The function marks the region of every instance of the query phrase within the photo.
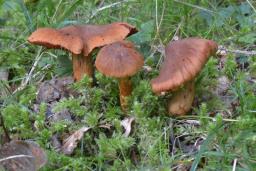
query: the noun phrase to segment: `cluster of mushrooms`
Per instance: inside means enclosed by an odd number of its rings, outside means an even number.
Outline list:
[[[130,77],[138,72],[142,67],[144,63],[143,57],[135,48],[133,43],[123,39],[138,32],[136,28],[126,23],[120,22],[110,24],[104,25],[74,25],[65,27],[60,29],[46,28],[40,28],[33,32],[28,39],[30,43],[47,47],[47,48],[64,49],[72,53],[73,75],[75,81],[81,80],[84,75],[94,79],[94,62],[92,58],[92,52],[96,49],[101,48],[96,56],[95,65],[98,71],[107,76],[118,78],[119,83],[120,97],[120,104],[123,110],[127,111],[127,98],[132,92],[132,85]],[[200,38],[187,38],[169,43],[165,49],[165,58],[160,70],[159,76],[151,81],[152,91],[157,94],[164,92],[173,92],[173,95],[169,102],[168,110],[171,115],[182,115],[188,112],[191,108],[195,93],[194,79],[204,66],[210,56],[215,54],[217,50],[217,45],[214,41]]]

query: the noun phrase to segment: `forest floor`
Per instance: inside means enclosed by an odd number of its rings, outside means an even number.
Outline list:
[[[39,170],[175,170],[179,171],[190,170],[224,170],[243,171],[256,170],[256,37],[256,3],[252,0],[229,0],[201,1],[189,0],[185,1],[175,0],[125,0],[121,1],[105,0],[93,0],[89,2],[81,0],[58,0],[54,1],[42,0],[12,0],[6,1],[0,0],[0,111],[1,115],[0,132],[0,166],[1,164],[1,148],[9,141],[8,137],[13,140],[31,140],[39,144],[46,153],[48,162]],[[73,82],[71,55],[64,51],[44,48],[30,44],[27,40],[30,34],[40,27],[48,27],[59,28],[72,24],[107,24],[120,21],[125,22],[137,27],[139,32],[129,37],[144,58],[144,67],[132,79],[134,89],[128,100],[128,108],[125,113],[120,109],[118,81],[95,70],[96,86],[90,87],[91,80],[86,77],[77,82]],[[198,37],[213,40],[219,44],[218,54],[211,57],[195,80],[196,86],[196,96],[191,110],[185,116],[169,116],[167,110],[167,103],[172,93],[157,95],[152,92],[150,81],[158,75],[164,58],[163,48],[171,41],[189,37]],[[98,51],[94,51],[94,60]]]

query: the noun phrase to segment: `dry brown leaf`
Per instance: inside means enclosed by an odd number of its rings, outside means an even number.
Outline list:
[[[104,124],[99,125],[99,128],[103,128],[108,129],[110,130],[112,126],[111,124],[106,123]]]
[[[86,132],[91,128],[89,127],[83,127],[81,128],[73,133],[73,134],[66,139],[64,141],[64,145],[62,147],[62,152],[67,155],[71,155],[76,147],[77,147],[78,142],[81,140],[85,132]]]
[[[45,153],[40,147],[39,145],[34,142],[30,141],[20,141],[16,140],[18,141],[12,141],[9,143],[4,145],[0,150],[0,170],[3,169],[10,171],[33,171],[37,170],[45,165],[47,161],[47,157]]]
[[[66,97],[67,98],[74,95],[74,96],[78,94],[69,88],[69,87],[74,81],[72,77],[70,76],[66,77],[58,78],[53,78],[52,80],[48,80],[44,82],[39,86],[36,100],[39,105],[42,102],[50,103],[58,101],[61,99]]]
[[[222,76],[218,78],[217,81],[217,85],[215,90],[215,94],[221,96],[223,96],[228,90],[230,88],[231,82],[228,78],[227,76]]]
[[[125,119],[121,121],[121,125],[124,127],[125,131],[124,136],[127,137],[128,137],[131,131],[132,122],[136,119],[133,117],[128,117],[130,118],[125,118]]]

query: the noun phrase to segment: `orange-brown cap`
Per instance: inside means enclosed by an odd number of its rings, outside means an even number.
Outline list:
[[[123,40],[130,35],[136,33],[137,29],[133,26],[129,25],[130,24],[119,22],[114,23],[105,25],[79,25],[69,26],[61,29],[59,30],[63,33],[70,33],[73,35],[80,37],[83,41],[84,44],[83,51],[84,56],[88,56],[92,51],[93,49],[109,44],[119,41]]]
[[[176,89],[182,85],[182,84],[195,78],[198,73],[199,73],[210,56],[217,52],[218,45],[214,41],[205,39],[197,38],[186,38],[178,41],[170,42],[165,49],[166,56],[163,64],[160,70],[160,73],[158,77],[151,80],[152,90],[156,93],[164,91],[171,91]]]
[[[123,22],[117,22],[112,24],[102,25],[74,25],[65,27],[60,29],[46,28],[40,28],[35,31],[31,35],[28,39],[29,42],[33,44],[40,45],[44,46],[48,48],[63,48],[75,54],[80,54],[83,52],[84,56],[88,56],[92,51],[94,49],[114,42],[123,40],[127,37],[137,32],[137,30],[135,27]]]
[[[126,41],[119,41],[106,46],[101,49],[98,54],[95,63],[96,67],[99,71],[105,75],[114,77],[119,78],[127,77],[133,75],[142,67],[144,62],[143,58],[140,53],[139,53],[134,49],[134,45],[130,42]]]
[[[59,32],[58,30],[51,28],[39,28],[29,36],[28,41],[33,44],[44,46],[48,48],[62,48],[67,50],[75,54],[79,54],[82,52],[83,48],[83,42],[81,38],[77,36],[66,33]]]

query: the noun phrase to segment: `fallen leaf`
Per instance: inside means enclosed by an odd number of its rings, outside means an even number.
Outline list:
[[[53,123],[65,120],[66,121],[72,122],[74,120],[72,120],[70,111],[67,109],[62,109],[62,110],[58,112],[54,112],[54,110],[53,110],[57,103],[55,102],[51,104],[48,104],[47,106],[47,110],[46,114],[47,116],[47,120],[51,123]]]
[[[8,81],[6,80],[8,80],[9,72],[7,69],[1,68],[0,69],[0,80]]]
[[[58,134],[54,134],[51,138],[51,144],[56,152],[60,152],[61,150],[61,141],[60,143]]]
[[[121,121],[121,125],[124,127],[125,131],[124,136],[127,137],[128,137],[131,131],[131,127],[132,123],[135,119],[134,117],[128,117],[130,118],[125,118],[125,119]]]
[[[6,97],[9,93],[10,94],[9,86],[8,81],[9,71],[7,69],[1,68],[0,69],[0,98]]]
[[[153,68],[149,66],[145,65],[144,64],[143,69],[144,71],[148,73],[148,72],[152,72]]]
[[[4,145],[0,150],[0,170],[2,169],[10,171],[33,171],[37,170],[45,165],[47,161],[47,157],[44,151],[40,147],[39,145],[34,142],[30,141],[22,141],[16,140]]]
[[[85,132],[86,132],[91,128],[89,127],[83,127],[81,128],[73,133],[73,134],[66,139],[64,141],[64,145],[62,147],[62,152],[67,155],[71,155],[76,147],[77,147],[78,142],[81,140]]]
[[[99,125],[99,128],[103,128],[108,129],[110,130],[112,126],[111,124],[105,123],[107,124],[103,124]]]
[[[215,90],[215,94],[219,96],[221,96],[225,95],[229,88],[231,84],[231,81],[226,77],[228,76],[222,76],[218,78],[217,81],[217,85]]]
[[[47,156],[46,154],[40,146],[36,143],[32,141],[26,141],[26,143],[28,143],[32,153],[35,158],[36,166],[36,168],[37,170],[42,167],[47,163]]]
[[[64,77],[60,78],[54,78],[51,80],[46,81],[42,83],[39,87],[39,88],[36,101],[39,105],[41,102],[50,103],[58,101],[63,98],[66,97],[66,98],[71,96],[74,95],[74,96],[78,94],[69,88],[69,86],[74,82],[72,77]]]

